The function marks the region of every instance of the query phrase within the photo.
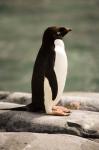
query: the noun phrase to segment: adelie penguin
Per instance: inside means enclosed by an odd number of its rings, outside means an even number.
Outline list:
[[[53,26],[55,27],[48,27],[45,31],[43,35],[41,48],[40,49],[37,56],[34,66],[34,67],[31,84],[32,92],[32,103],[24,107],[10,109],[13,110],[25,110],[35,112],[46,112],[47,114],[56,115],[68,115],[70,112],[70,110],[62,106],[57,106],[57,105],[60,100],[63,93],[64,88],[67,74],[67,70],[68,66],[67,57],[65,50],[65,46],[63,41],[63,37],[69,32],[72,30],[64,27],[59,27]]]
[[[68,64],[67,60],[67,56],[65,52],[65,46],[63,41],[63,37],[69,32],[72,30],[62,27],[48,27],[45,31],[43,35],[41,48],[40,49],[37,56],[34,67],[34,71],[33,72],[31,85],[32,87],[32,102],[31,107],[32,111],[38,112],[40,111],[45,112],[45,110],[47,114],[62,115],[69,115],[67,114],[71,111],[66,108],[61,106],[57,106],[57,105],[60,100],[64,89],[67,73]]]

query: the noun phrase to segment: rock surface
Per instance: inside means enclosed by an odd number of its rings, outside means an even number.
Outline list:
[[[67,92],[69,93],[64,93],[61,100],[60,99],[60,104],[64,106],[67,106],[71,103],[69,102],[77,101],[75,102],[80,102],[81,104],[81,105],[80,109],[83,110],[98,111],[99,111],[99,93],[94,93],[78,92]],[[31,101],[31,95],[30,93],[14,92],[8,92],[0,91],[0,101],[3,102],[7,102],[21,104],[25,105],[30,103]],[[5,108],[7,108],[9,107],[5,105]],[[0,104],[0,105],[0,107],[2,107],[1,105],[3,105],[4,104]]]
[[[70,135],[62,134],[44,134],[36,133],[23,133],[25,132],[17,133],[7,133],[3,132],[5,133],[0,133],[0,150],[99,150],[99,144],[93,141],[92,141],[82,138]]]
[[[71,93],[64,93],[60,102],[61,105],[68,106],[68,104],[70,104],[72,102],[77,101],[75,102],[80,102],[81,106],[80,107],[81,110],[86,110],[99,112],[99,93],[92,93],[78,92],[71,92],[73,93],[69,92]]]
[[[16,92],[9,92],[7,91],[3,92],[5,91],[0,91],[0,101],[4,102],[8,102],[22,104],[27,104],[31,102],[31,94],[30,93]]]
[[[71,114],[70,116],[66,117],[57,116],[53,116],[42,114],[37,114],[29,112],[19,111],[0,111],[0,131],[19,132],[28,132],[47,133],[64,133],[76,135],[83,137],[94,138],[99,138],[99,114],[96,112],[82,111],[78,110],[74,110]]]
[[[0,139],[2,139],[0,142],[0,149],[9,150],[14,148],[16,150],[27,150],[38,149],[42,150],[47,149],[45,150],[53,149],[51,150],[61,149],[68,150],[66,149],[77,150],[85,150],[83,149],[90,150],[98,150],[99,148],[99,94],[97,93],[68,93],[64,94],[60,102],[60,106],[61,105],[69,107],[71,102],[80,102],[80,109],[78,110],[71,110],[71,115],[69,116],[54,116],[43,114],[38,114],[30,112],[22,111],[0,110]],[[17,92],[13,93],[7,92],[0,92],[0,109],[7,108],[19,107],[27,104],[31,102],[31,94],[25,93],[21,93]]]

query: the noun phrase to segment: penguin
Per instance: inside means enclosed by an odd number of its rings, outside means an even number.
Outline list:
[[[65,50],[65,46],[63,41],[63,37],[69,32],[72,30],[64,27],[58,27],[54,26],[52,27],[48,27],[45,31],[43,35],[41,48],[40,49],[37,56],[34,67],[31,84],[32,94],[32,102],[29,106],[33,112],[46,112],[47,114],[58,115],[68,115],[70,112],[70,110],[66,108],[61,106],[57,106],[57,105],[60,100],[63,93],[64,88],[67,75],[68,64],[67,60],[67,56]]]
[[[64,88],[66,80],[67,74],[68,64],[67,57],[65,49],[65,44],[64,46],[63,37],[69,32],[73,30],[64,27],[60,27],[52,26],[53,27],[48,27],[44,32],[42,40],[42,43],[35,62],[32,76],[31,85],[32,98],[32,102],[26,106],[15,108],[11,108],[11,110],[16,110],[23,111],[25,110],[33,112],[46,112],[46,114],[53,115],[58,115],[62,116],[71,114],[70,113],[70,110],[62,106],[58,106],[58,104],[60,100],[63,93]]]

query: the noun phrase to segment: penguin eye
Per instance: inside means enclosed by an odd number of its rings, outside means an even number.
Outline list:
[[[57,35],[60,35],[60,32],[57,32]]]

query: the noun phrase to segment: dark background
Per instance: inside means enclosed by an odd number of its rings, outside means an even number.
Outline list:
[[[49,26],[57,25],[58,26],[70,27],[73,31],[67,35],[64,39],[65,44],[68,57],[69,67],[68,72],[67,83],[66,81],[65,91],[99,91],[99,0],[0,0],[0,90],[17,91],[31,92],[31,87],[30,85],[33,67],[34,62],[39,49],[41,44],[42,35],[45,29]]]

